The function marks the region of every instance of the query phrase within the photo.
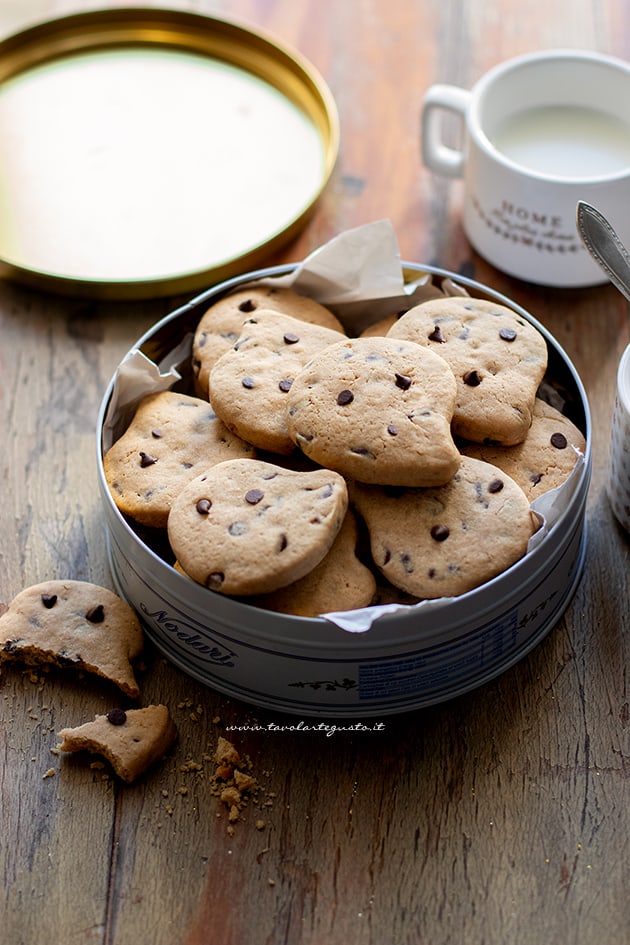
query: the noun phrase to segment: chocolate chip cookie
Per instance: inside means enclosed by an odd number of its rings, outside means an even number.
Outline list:
[[[304,322],[287,315],[262,309],[244,322],[242,333],[234,346],[218,360],[210,372],[209,395],[213,408],[229,428],[243,439],[261,449],[280,454],[289,454],[295,447],[287,428],[287,397],[295,377],[314,354],[345,337],[338,331]]]
[[[500,468],[520,485],[530,502],[549,490],[556,488],[566,481],[576,464],[579,453],[584,453],[586,445],[585,437],[569,418],[538,397],[534,407],[532,424],[523,443],[508,447],[491,444],[478,444],[463,442],[459,444],[461,453],[491,463]]]
[[[312,571],[298,581],[274,592],[256,597],[251,602],[257,606],[280,613],[309,617],[315,617],[325,613],[352,610],[372,604],[376,591],[376,582],[372,571],[362,563],[357,554],[358,532],[355,514],[349,509],[340,530],[327,555]]]
[[[415,343],[388,337],[363,337],[343,341],[330,346],[314,357],[296,377],[286,399],[288,431],[293,441],[311,459],[346,476],[366,483],[417,486],[431,486],[447,482],[459,467],[460,455],[451,436],[450,425],[455,403],[456,385],[452,370],[439,355]]]
[[[424,302],[409,310],[389,329],[388,337],[413,341],[436,352],[449,363],[457,381],[457,398],[453,418],[453,432],[457,435],[476,442],[491,440],[508,446],[523,441],[531,424],[536,393],[547,367],[547,352],[546,341],[540,332],[524,318],[506,307],[493,302],[465,297],[450,297]]]
[[[301,321],[319,325],[344,333],[343,326],[332,312],[323,305],[289,288],[261,285],[234,291],[213,303],[200,320],[193,339],[192,359],[195,388],[198,395],[207,398],[209,373],[216,361],[234,345],[241,333],[243,322],[261,309],[268,309],[289,315]]]
[[[164,528],[174,498],[185,485],[212,465],[232,458],[255,457],[256,450],[227,428],[204,399],[168,391],[148,395],[142,400],[129,427],[120,439],[105,454],[103,462],[105,476],[112,496],[119,510],[141,524],[151,527]]]
[[[169,517],[168,532],[170,543],[178,562],[189,577],[213,590],[224,594],[249,595],[270,592],[300,579],[323,560],[335,540],[347,511],[347,489],[344,479],[331,470],[296,472],[260,460],[231,460],[213,467],[186,487],[175,500]]]
[[[131,662],[138,658],[143,648],[143,633],[135,611],[124,601],[110,590],[88,582],[69,580],[50,580],[24,589],[10,603],[8,609],[0,618],[0,661],[17,660],[28,665],[53,665],[73,668],[97,675],[111,681],[133,699],[140,694]]]
[[[501,470],[479,460],[463,457],[458,471],[448,484],[431,489],[395,489],[354,483],[350,485],[350,500],[367,525],[374,562],[391,584],[421,599],[457,596],[473,589],[507,569],[526,553],[528,542],[537,526],[528,501],[520,487]]]
[[[166,706],[159,704],[137,709],[126,709],[114,708],[104,715],[98,715],[91,721],[77,727],[62,729],[57,735],[61,739],[60,750],[66,752],[85,751],[101,755],[108,760],[116,774],[127,783],[134,781],[151,765],[163,757],[177,738],[177,729]]]

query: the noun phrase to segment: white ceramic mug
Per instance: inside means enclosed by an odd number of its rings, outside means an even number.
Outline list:
[[[621,359],[618,369],[616,395],[611,427],[610,450],[607,489],[614,515],[630,534],[630,345],[628,345]]]
[[[578,199],[594,204],[609,218],[624,241],[630,241],[630,63],[594,52],[568,49],[543,51],[511,59],[491,69],[469,91],[450,85],[430,86],[422,102],[422,156],[427,168],[442,175],[464,178],[463,228],[472,245],[488,261],[506,273],[542,285],[572,287],[600,284],[607,279],[586,251],[576,230],[575,216]],[[445,144],[445,113],[453,113],[464,128],[462,149]]]

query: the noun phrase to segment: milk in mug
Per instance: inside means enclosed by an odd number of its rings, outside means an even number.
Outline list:
[[[630,125],[613,115],[588,107],[563,105],[534,107],[512,114],[503,120],[489,137],[495,148],[512,161],[536,173],[574,179],[590,178],[619,173],[630,168]]]

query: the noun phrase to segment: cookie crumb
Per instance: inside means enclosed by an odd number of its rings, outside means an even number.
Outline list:
[[[219,736],[217,747],[215,753],[215,759],[219,765],[232,765],[236,766],[240,764],[240,756],[233,744],[223,737]]]
[[[56,773],[54,768],[50,768],[43,774],[42,778],[45,779],[49,778],[54,777]]]
[[[242,759],[240,754],[233,744],[220,735],[214,755],[214,759],[216,763],[214,774],[211,779],[211,790],[228,809],[228,818],[229,824],[233,824],[240,819],[240,813],[247,805],[253,793],[258,786],[255,778],[242,769],[251,765],[248,759]]]
[[[181,773],[195,772],[203,771],[203,766],[202,764],[191,759],[189,759],[178,767]],[[206,755],[204,759],[208,760]]]

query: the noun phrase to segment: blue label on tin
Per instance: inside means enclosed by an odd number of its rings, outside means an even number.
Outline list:
[[[359,698],[363,700],[405,695],[454,687],[470,678],[473,673],[484,669],[500,659],[514,646],[518,630],[517,611],[514,611],[474,635],[460,639],[449,646],[438,646],[419,655],[380,663],[361,664],[359,668]]]

